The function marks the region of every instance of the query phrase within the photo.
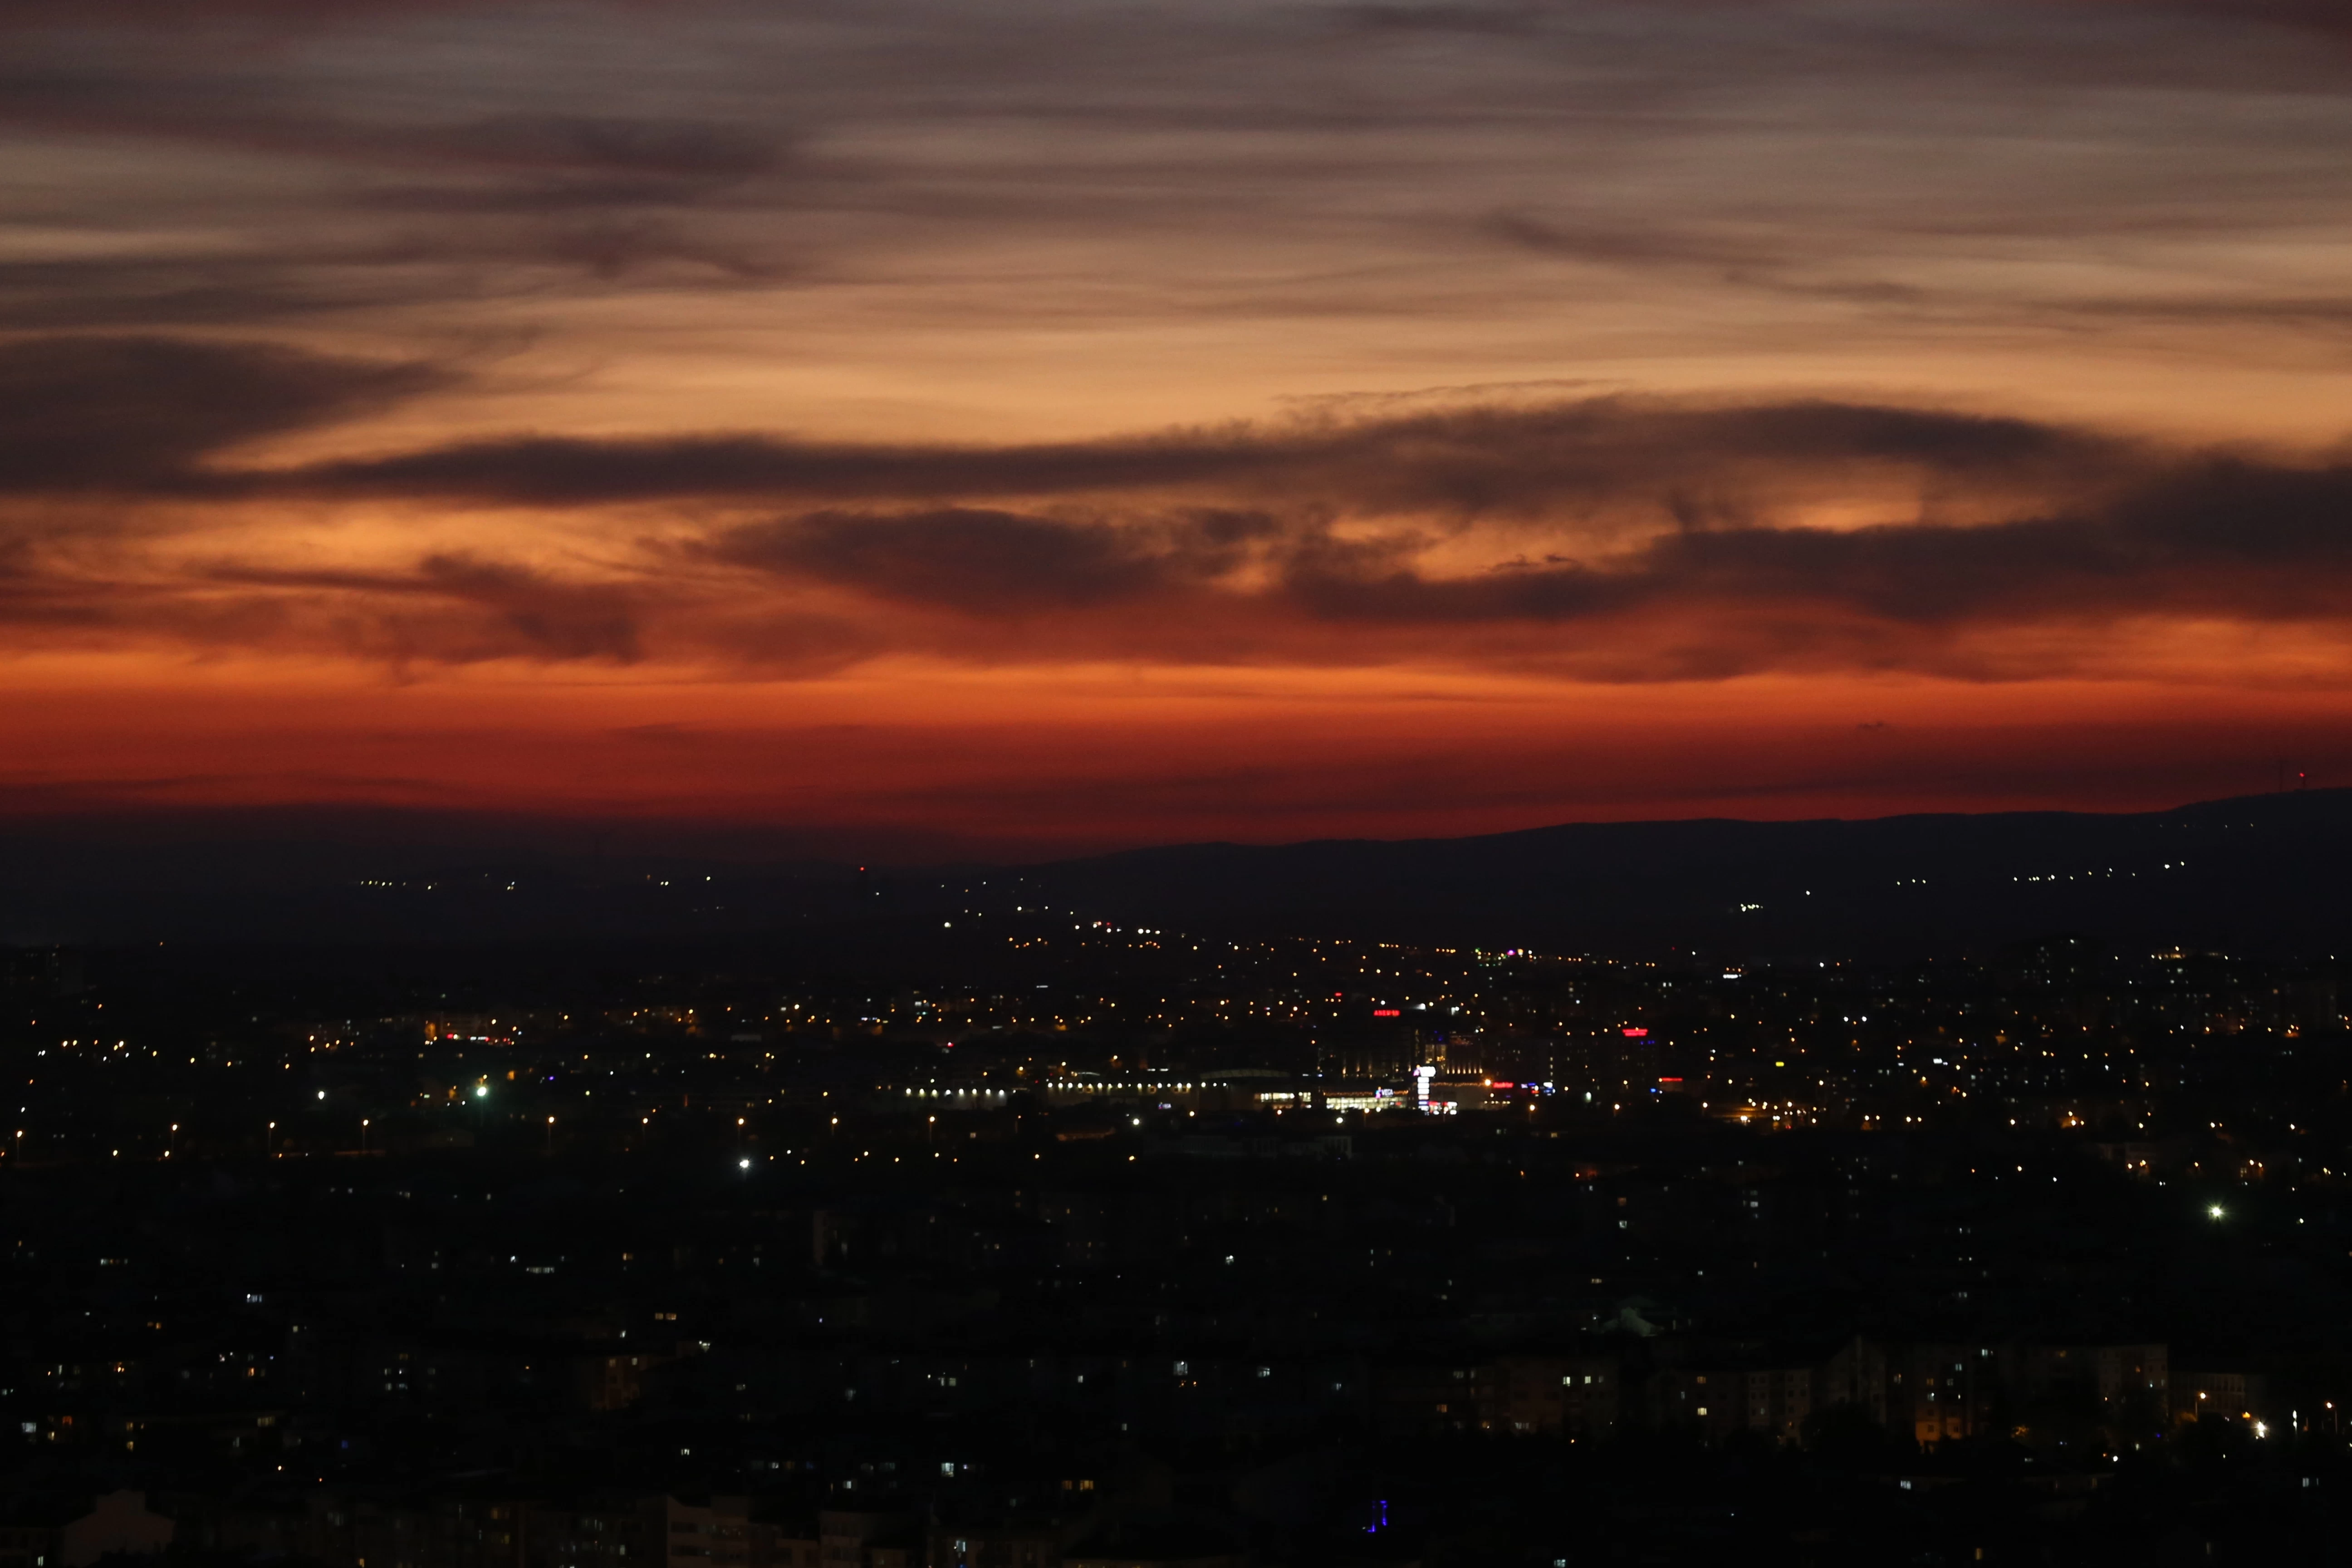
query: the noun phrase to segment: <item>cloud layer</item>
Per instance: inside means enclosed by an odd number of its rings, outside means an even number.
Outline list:
[[[102,489],[134,496],[216,489],[204,465],[247,442],[349,419],[432,387],[443,378],[431,367],[415,363],[372,364],[323,357],[264,343],[220,343],[162,337],[49,337],[0,342],[0,492],[39,493]]]
[[[1829,710],[1855,736],[1879,683],[1993,691],[2021,716],[2076,685],[2199,697],[2204,717],[2287,690],[2338,714],[2352,662],[2352,482],[2341,412],[2352,389],[2352,55],[2342,7],[2294,0],[1863,0],[1832,5],[1761,1],[881,0],[778,6],[757,0],[137,0],[108,6],[26,0],[0,17],[0,659],[71,741],[15,788],[68,788],[138,725],[100,731],[89,689],[184,693],[213,679],[339,692],[354,715],[430,710],[406,735],[463,732],[469,692],[699,693],[706,723],[782,724],[822,689],[859,692],[829,723],[984,689],[991,731],[924,731],[1004,762],[985,778],[943,767],[931,742],[878,741],[866,765],[918,815],[981,796],[1057,801],[1013,737],[1089,670],[1130,683],[1035,744],[1048,772],[1097,737],[1124,753],[1128,791],[1296,804],[1371,758],[1407,793],[1456,788],[1365,739],[1433,722],[1412,691],[1570,716],[1684,692],[1670,753],[1699,771],[1712,746],[1705,704],[1773,690],[1758,733]],[[1308,764],[1247,723],[1267,684],[1324,694],[1323,784],[1153,737],[1216,707],[1294,770]],[[640,795],[673,747],[679,799],[716,788],[709,755],[642,715],[627,731]],[[392,765],[347,734],[339,763],[287,733],[285,776],[387,780]],[[187,736],[154,742],[121,776],[205,777]],[[601,752],[583,729],[549,770],[584,777]],[[1544,761],[1509,795],[1539,821]],[[1196,692],[1168,708],[1137,696],[1157,679]],[[1899,805],[1933,765],[1882,785]]]
[[[2015,679],[2105,666],[2117,625],[2208,622],[2289,626],[2335,644],[2352,631],[2352,468],[2188,448],[2013,418],[1810,399],[1745,405],[1607,396],[1345,412],[1100,440],[997,447],[828,443],[753,435],[605,439],[539,436],[477,439],[367,458],[265,463],[238,459],[256,441],[371,413],[446,384],[450,373],[423,364],[341,360],[260,345],[67,336],[0,348],[11,416],[0,423],[0,485],[20,511],[6,605],[24,640],[108,631],[167,643],[341,652],[404,667],[507,658],[617,664],[667,660],[772,675],[903,652],[989,664],[1114,660],[1325,665],[1426,659],[1617,680],[1727,677],[1779,669],[1910,669]],[[278,536],[241,537],[252,515],[298,504],[322,519],[353,509],[484,518],[479,540],[401,548],[396,529],[373,564],[289,564]],[[118,529],[60,526],[58,510],[97,496]],[[2030,631],[2032,658],[2000,651]]]

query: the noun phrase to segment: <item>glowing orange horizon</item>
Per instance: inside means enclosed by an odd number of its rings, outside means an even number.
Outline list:
[[[1298,672],[1065,670],[1045,692],[1033,672],[898,669],[786,684],[558,681],[498,671],[353,693],[333,678],[282,681],[268,667],[184,671],[165,693],[149,679],[12,685],[0,705],[14,746],[0,804],[10,815],[320,804],[809,829],[847,851],[892,858],[954,850],[1024,858],[1173,840],[1446,836],[1587,820],[1878,816],[1893,810],[2151,809],[2269,786],[2281,756],[2326,783],[2345,763],[2332,693],[2213,691],[2191,704],[2175,686],[2053,681],[2022,692],[1922,679],[1709,683],[1575,689],[1439,672],[1300,676]]]

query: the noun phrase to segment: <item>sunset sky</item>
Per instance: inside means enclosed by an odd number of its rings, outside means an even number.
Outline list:
[[[1462,834],[1581,819],[2162,805],[2352,773],[2352,11],[2321,0],[1339,3],[1329,0],[507,4],[477,0],[11,0],[0,37],[0,811],[41,814],[313,804],[755,825],[849,854],[1025,856],[1178,839]]]

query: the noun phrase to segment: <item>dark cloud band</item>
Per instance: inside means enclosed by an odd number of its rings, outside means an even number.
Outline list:
[[[420,363],[373,363],[312,355],[265,344],[221,344],[165,337],[39,337],[0,344],[0,492],[87,490],[175,493],[214,488],[201,466],[210,458],[257,438],[341,422],[440,384],[442,373]]]
[[[1517,661],[1609,648],[1620,677],[1763,669],[1786,660],[1900,666],[1983,627],[2089,628],[2132,616],[2310,623],[2352,636],[2352,468],[2183,450],[2023,419],[1818,399],[1743,405],[1615,397],[1453,405],[1166,431],[1095,442],[985,447],[823,443],[756,434],[658,439],[494,438],[377,458],[259,470],[236,460],[252,442],[355,416],[448,383],[443,368],[335,359],[263,345],[91,336],[24,340],[0,348],[0,487],[5,622],[27,637],[67,625],[254,646],[331,646],[397,660],[727,658],[751,668],[903,649],[977,658],[1381,659],[1410,655]],[[118,512],[167,508],[183,529],[278,505],[519,509],[575,521],[603,508],[660,518],[656,538],[559,571],[488,553],[424,551],[405,571],[288,570],[263,561],[188,574],[139,563],[140,541],[77,524],[99,499]],[[1867,503],[1885,521],[1826,527],[1818,513]],[[1644,668],[1641,647],[1673,643]]]

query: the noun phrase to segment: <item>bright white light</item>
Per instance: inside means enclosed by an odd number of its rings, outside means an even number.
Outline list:
[[[739,1167],[743,1170],[751,1169],[752,1162],[749,1157],[740,1160]]]
[[[477,1098],[486,1098],[489,1090],[487,1084],[478,1085],[475,1091]]]
[[[2224,1210],[2222,1206],[2217,1204],[2209,1206],[2208,1212],[2210,1217],[2217,1221],[2224,1217]]]

